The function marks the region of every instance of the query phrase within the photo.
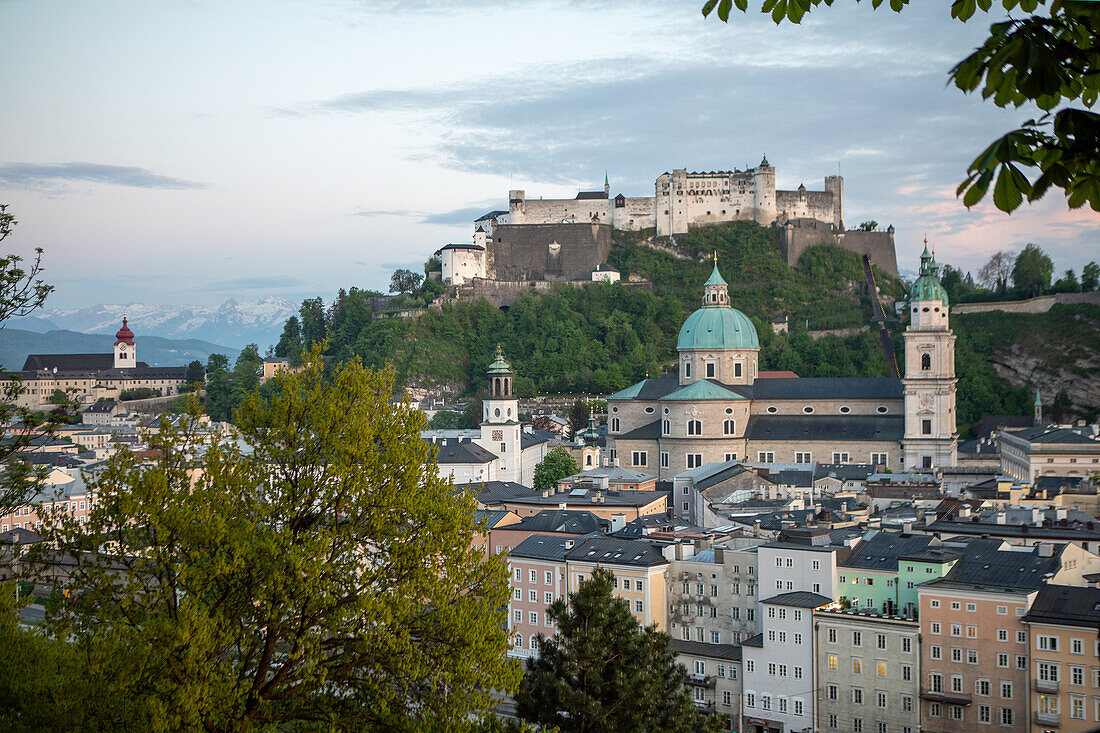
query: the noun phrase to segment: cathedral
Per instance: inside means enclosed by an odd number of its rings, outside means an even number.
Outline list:
[[[702,306],[685,320],[677,340],[679,374],[643,380],[608,397],[608,443],[612,462],[669,480],[675,475],[707,463],[741,460],[774,463],[869,463],[894,471],[955,465],[957,441],[955,402],[954,337],[948,322],[948,297],[938,278],[939,267],[926,246],[910,298],[910,324],[904,333],[905,378],[799,378],[759,371],[759,337],[750,319],[730,304],[727,284],[716,265],[703,287]]]

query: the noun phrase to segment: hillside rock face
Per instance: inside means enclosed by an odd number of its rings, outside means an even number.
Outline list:
[[[1065,391],[1075,411],[1086,414],[1100,410],[1100,353],[1081,347],[1066,346],[1077,357],[1067,364],[1056,365],[1051,362],[1049,354],[1039,355],[1028,353],[1017,344],[1008,350],[991,358],[991,363],[997,375],[1015,385],[1031,388],[1039,384],[1044,400],[1048,405],[1058,392]]]

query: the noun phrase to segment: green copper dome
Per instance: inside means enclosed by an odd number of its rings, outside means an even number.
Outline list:
[[[494,360],[491,364],[487,372],[489,374],[499,373],[500,374],[511,374],[512,372],[510,365],[504,360],[501,348],[498,343],[496,351],[496,356]]]
[[[949,306],[948,294],[941,284],[938,273],[939,267],[930,253],[926,245],[921,257],[920,275],[912,286],[910,294],[910,301],[941,300],[944,306]]]
[[[751,321],[745,314],[731,307],[711,307],[699,308],[687,318],[679,333],[676,349],[715,350],[722,349],[759,348],[758,335]]]

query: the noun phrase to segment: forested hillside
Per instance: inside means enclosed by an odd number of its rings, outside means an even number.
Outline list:
[[[745,221],[696,231],[677,240],[677,254],[652,247],[636,234],[618,232],[610,260],[626,278],[641,278],[649,284],[596,284],[578,289],[563,285],[547,295],[520,297],[505,311],[485,302],[447,303],[414,319],[378,318],[372,314],[366,291],[352,288],[326,307],[318,298],[304,302],[299,317],[289,321],[275,353],[293,357],[315,340],[330,339],[327,354],[334,364],[356,355],[370,365],[394,364],[401,384],[471,395],[481,384],[498,342],[517,372],[516,388],[521,398],[539,393],[608,394],[646,376],[675,369],[675,339],[684,320],[699,304],[715,251],[734,305],[753,319],[761,341],[761,370],[793,370],[801,376],[886,376],[886,366],[877,335],[869,330],[844,337],[829,335],[814,339],[806,331],[861,327],[871,315],[859,256],[829,244],[809,249],[795,270],[788,267],[770,231]],[[994,319],[958,319],[959,424],[962,429],[989,412],[1029,414],[1032,393],[996,375],[992,357],[1001,343],[991,340],[984,327]],[[903,297],[904,283],[878,270],[876,279],[885,296]],[[779,313],[790,318],[790,334],[773,335],[770,322]],[[900,325],[894,331],[895,350],[901,354]]]

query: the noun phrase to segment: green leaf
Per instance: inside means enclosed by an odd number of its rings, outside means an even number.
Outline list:
[[[1015,179],[1011,173],[1012,167],[1008,164],[1003,164],[1001,168],[994,190],[993,196],[994,204],[1001,210],[1009,213],[1018,208],[1022,200],[1022,194]]]
[[[702,9],[702,16],[707,17],[713,11],[719,0],[707,0]]]

